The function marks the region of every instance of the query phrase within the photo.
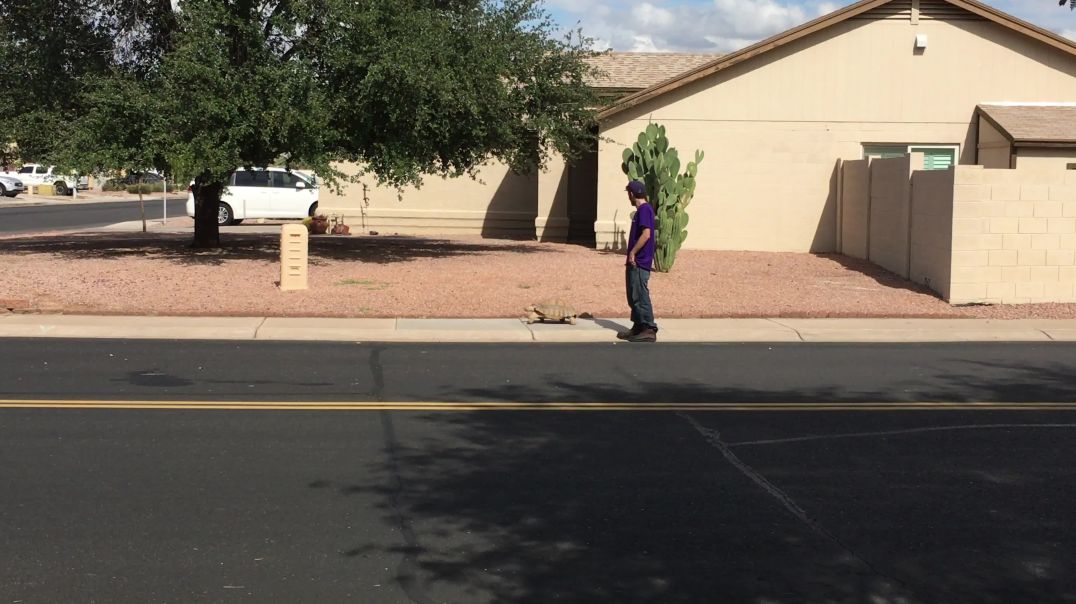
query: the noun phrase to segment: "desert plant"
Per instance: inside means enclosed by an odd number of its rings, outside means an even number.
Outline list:
[[[631,147],[624,150],[622,169],[632,180],[642,181],[646,186],[649,200],[654,206],[656,221],[656,243],[655,268],[660,272],[669,272],[674,264],[677,253],[687,237],[688,216],[686,209],[694,195],[698,165],[704,157],[703,151],[697,150],[693,161],[686,164],[684,173],[680,173],[681,165],[677,150],[669,146],[665,127],[651,122]]]
[[[307,228],[310,234],[324,234],[328,231],[329,223],[328,216],[321,214],[311,217],[304,218],[302,222]]]

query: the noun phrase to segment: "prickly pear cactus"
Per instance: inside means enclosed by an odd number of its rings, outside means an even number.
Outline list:
[[[681,164],[676,149],[670,147],[665,127],[651,122],[632,147],[624,150],[622,169],[632,180],[639,180],[645,183],[650,201],[654,207],[656,219],[656,243],[655,268],[660,272],[669,272],[674,264],[677,253],[687,237],[688,216],[686,209],[694,195],[698,165],[704,157],[703,151],[696,151],[694,161],[687,163],[684,173],[680,173]]]

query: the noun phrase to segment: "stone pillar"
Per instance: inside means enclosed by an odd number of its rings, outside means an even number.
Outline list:
[[[308,288],[308,231],[305,225],[299,224],[288,224],[281,228],[280,252],[281,269],[280,286],[281,291],[304,290]]]
[[[597,182],[597,213],[594,225],[596,248],[600,250],[622,250],[626,249],[628,235],[633,209],[626,196],[625,189],[628,179],[621,169],[621,156],[624,146],[612,141],[600,140],[598,149]]]

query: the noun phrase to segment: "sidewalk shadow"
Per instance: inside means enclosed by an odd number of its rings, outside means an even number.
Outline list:
[[[619,322],[607,319],[592,318],[591,320],[596,324],[604,328],[618,333],[628,329],[630,327]]]
[[[71,259],[115,259],[133,256],[164,260],[184,265],[220,265],[227,261],[248,260],[267,262],[279,262],[279,236],[273,233],[255,234],[225,234],[220,249],[194,249],[190,247],[190,235],[179,233],[93,233],[46,236],[25,236],[0,239],[0,254],[31,255],[54,255]],[[519,242],[501,241],[473,242],[445,239],[393,236],[389,237],[312,237],[309,244],[310,263],[316,266],[321,261],[353,261],[378,264],[389,264],[427,258],[440,258],[502,252],[526,254],[540,252],[540,248]]]

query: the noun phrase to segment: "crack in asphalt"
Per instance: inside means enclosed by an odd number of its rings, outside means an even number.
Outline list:
[[[687,421],[713,448],[717,449],[730,464],[774,498],[796,518],[814,532],[832,543],[841,549],[872,573],[895,583],[911,591],[911,586],[906,582],[882,571],[812,517],[787,494],[739,458],[722,438],[717,430],[705,427],[687,413],[678,411],[677,415]]]
[[[395,579],[400,588],[409,599],[416,604],[436,604],[424,592],[417,578],[418,563],[417,556],[422,549],[417,536],[401,504],[404,488],[404,483],[401,475],[398,451],[399,447],[391,414],[388,410],[379,412],[383,434],[387,467],[391,477],[391,489],[389,497],[394,518],[404,540],[403,555],[397,567]],[[376,401],[382,401],[385,382],[381,357],[384,347],[378,346],[371,351],[369,362],[373,385],[370,395]]]
[[[384,379],[384,372],[381,359],[381,355],[385,348],[384,346],[376,346],[371,349],[369,360],[369,366],[373,384],[373,387],[368,395],[375,401],[382,402],[385,384]]]

